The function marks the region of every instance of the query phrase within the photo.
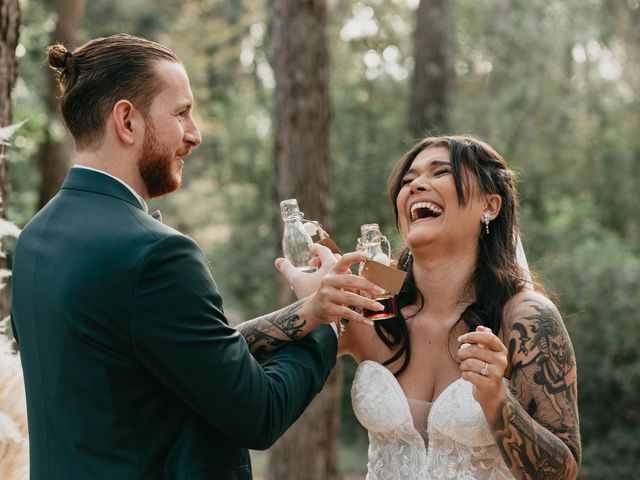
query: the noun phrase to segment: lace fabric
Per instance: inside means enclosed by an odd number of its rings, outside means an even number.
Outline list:
[[[377,362],[365,361],[358,366],[352,387],[352,404],[357,418],[369,433],[369,455],[367,480],[413,479],[492,480],[513,480],[512,476],[503,461],[479,405],[472,397],[472,385],[461,378],[447,387],[433,404],[407,399],[401,387],[391,372]],[[421,415],[426,415],[428,449],[418,427],[425,424],[425,418]]]

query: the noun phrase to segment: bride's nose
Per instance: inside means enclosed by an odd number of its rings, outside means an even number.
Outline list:
[[[410,186],[410,194],[414,194],[431,190],[431,187],[425,179],[421,177],[418,177],[411,181]]]

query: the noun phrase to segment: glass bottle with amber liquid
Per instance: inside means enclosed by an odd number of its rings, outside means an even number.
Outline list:
[[[366,254],[369,258],[369,262],[377,262],[386,266],[390,265],[391,246],[388,240],[380,231],[378,224],[365,224],[361,226],[361,235],[357,243],[357,251]],[[388,292],[373,298],[386,308],[382,311],[375,311],[364,309],[363,314],[366,318],[373,320],[381,320],[391,318],[397,316],[397,308],[396,297],[392,294]],[[367,262],[364,262],[359,264],[359,274],[361,276]]]
[[[281,213],[284,224],[284,228],[282,240],[282,246],[284,257],[297,269],[304,272],[314,272],[316,268],[308,264],[314,257],[309,250],[313,242],[311,236],[303,224],[303,214],[300,210],[296,199],[290,199],[280,202]]]

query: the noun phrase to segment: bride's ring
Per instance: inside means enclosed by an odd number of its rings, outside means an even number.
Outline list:
[[[480,371],[480,374],[486,377],[487,376],[489,375],[488,363],[486,362],[485,362],[483,367]]]

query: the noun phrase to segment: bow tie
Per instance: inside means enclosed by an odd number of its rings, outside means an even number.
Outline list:
[[[149,214],[153,217],[153,218],[162,223],[162,215],[160,211],[161,210],[156,210]]]

